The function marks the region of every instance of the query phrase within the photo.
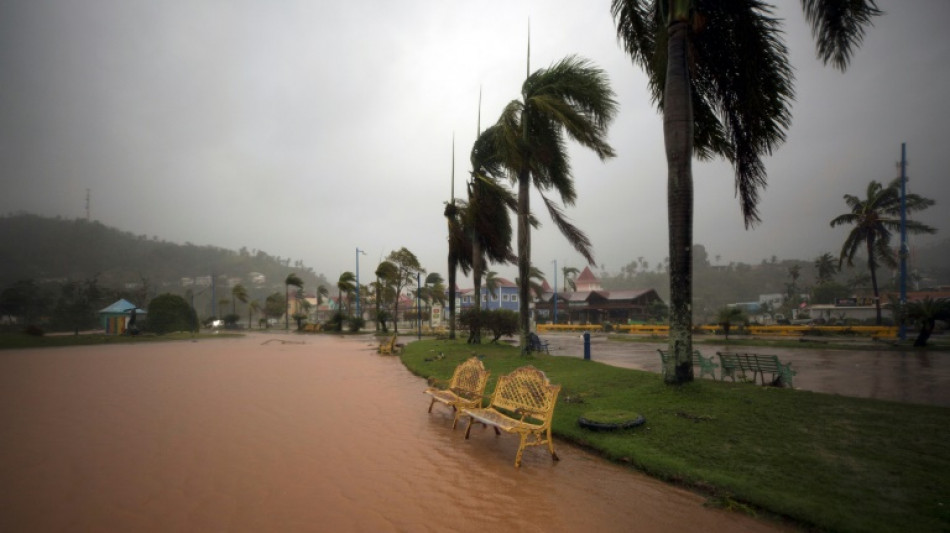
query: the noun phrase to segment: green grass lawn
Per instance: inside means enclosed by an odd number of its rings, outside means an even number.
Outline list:
[[[666,386],[658,374],[616,367],[575,358],[538,355],[522,358],[517,348],[501,345],[468,345],[460,341],[428,340],[410,343],[401,356],[405,365],[418,376],[448,379],[457,364],[477,352],[493,374],[487,389],[494,387],[494,378],[528,363],[545,371],[552,382],[563,385],[552,424],[555,435],[666,481],[688,486],[708,496],[708,504],[784,517],[804,527],[835,531],[950,531],[950,409],[848,397],[738,383],[699,380],[683,386]],[[606,410],[625,410],[645,416],[646,425],[617,432],[598,432],[581,428],[576,421],[587,413]],[[445,359],[425,361],[439,352],[445,353]]]

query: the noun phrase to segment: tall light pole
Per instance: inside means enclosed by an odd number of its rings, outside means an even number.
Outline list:
[[[553,303],[554,307],[553,316],[553,324],[557,325],[557,290],[558,286],[557,275],[557,261],[555,260],[553,261],[554,267],[554,288]]]
[[[357,318],[361,318],[360,298],[359,263],[359,258],[360,254],[366,255],[365,251],[361,250],[356,246],[356,254],[355,252],[356,260],[356,314]]]

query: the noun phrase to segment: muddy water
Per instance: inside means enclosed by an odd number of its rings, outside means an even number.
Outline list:
[[[729,347],[725,345],[696,345],[703,355],[715,358],[716,351],[740,351],[777,355],[783,363],[790,362],[797,375],[793,377],[795,389],[849,396],[950,407],[950,353],[921,350],[893,351],[860,351],[822,349],[819,341],[799,349],[742,347]],[[617,366],[660,373],[661,369],[657,348],[666,348],[665,344],[649,342],[625,342],[608,340],[605,335],[594,335],[590,342],[591,359]],[[546,334],[545,338],[549,343],[552,354],[583,357],[584,351],[582,336],[575,334]]]
[[[553,463],[545,450],[529,449],[521,469],[512,468],[517,439],[477,428],[467,442],[461,430],[451,431],[451,413],[438,407],[429,416],[423,380],[408,373],[396,359],[377,356],[366,343],[320,336],[307,338],[305,344],[283,343],[301,337],[252,335],[244,339],[0,352],[0,531],[636,531],[776,531],[776,525],[704,507],[701,498],[605,462],[559,442],[560,463]]]

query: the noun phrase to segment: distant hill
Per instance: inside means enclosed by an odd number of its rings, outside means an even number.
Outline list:
[[[235,251],[217,247],[173,243],[108,227],[97,221],[41,217],[29,213],[0,217],[0,289],[20,280],[30,279],[39,283],[86,280],[96,277],[100,286],[130,289],[147,285],[150,295],[163,292],[183,293],[188,287],[201,287],[203,283],[210,285],[210,275],[218,277],[217,290],[227,289],[230,283],[240,283],[253,292],[272,292],[283,289],[283,280],[293,271],[304,281],[304,288],[312,290],[319,284],[331,286],[324,277],[298,261],[295,265],[260,251],[251,252],[245,249]]]

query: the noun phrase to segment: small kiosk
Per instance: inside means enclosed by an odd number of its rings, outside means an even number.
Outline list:
[[[134,319],[136,324],[145,317],[146,311],[138,308],[130,302],[124,299],[120,299],[109,306],[99,311],[100,319],[103,328],[107,334],[116,335],[120,335],[124,333]]]

